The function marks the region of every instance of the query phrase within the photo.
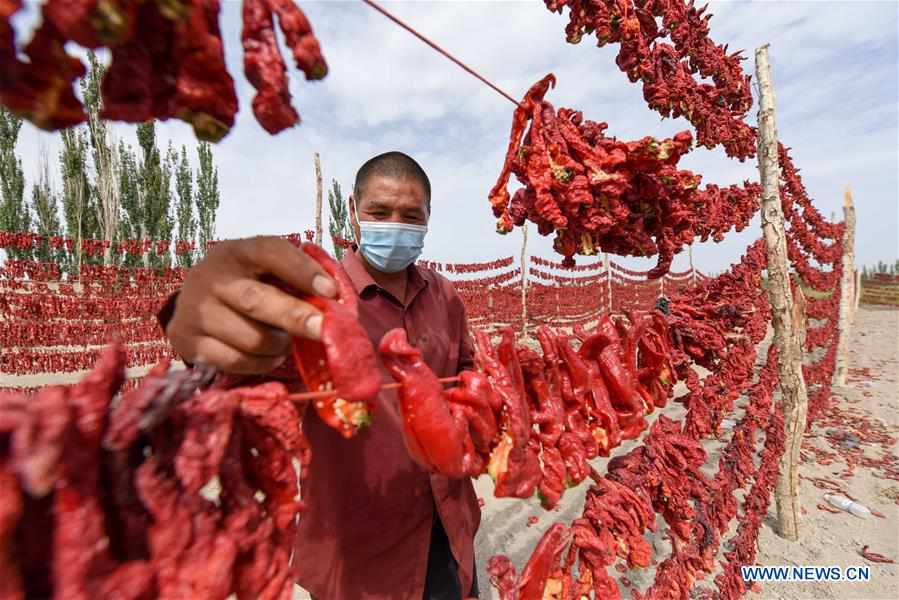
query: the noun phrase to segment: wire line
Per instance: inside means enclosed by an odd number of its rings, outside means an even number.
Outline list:
[[[525,109],[522,105],[510,95],[465,64],[435,43],[423,35],[381,6],[373,0],[361,0],[366,4],[373,8],[397,24],[411,33],[448,59],[514,104],[518,107]]]

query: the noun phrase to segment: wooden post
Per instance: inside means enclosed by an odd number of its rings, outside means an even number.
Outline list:
[[[844,195],[844,203],[843,207],[845,228],[843,238],[843,248],[840,298],[836,366],[833,378],[833,385],[844,386],[846,382],[849,365],[848,352],[851,334],[852,314],[854,307],[855,296],[853,292],[854,278],[854,245],[856,218],[851,189],[847,186]]]
[[[608,253],[604,252],[605,269],[607,277],[607,310],[610,315],[612,312],[612,279],[611,262]]]
[[[522,303],[521,314],[522,321],[521,330],[521,337],[524,341],[528,337],[527,316],[527,285],[528,281],[527,276],[528,270],[527,251],[528,225],[526,221],[522,228],[521,267],[521,305]]]
[[[778,513],[778,534],[791,541],[798,541],[800,508],[798,489],[798,470],[799,454],[806,423],[807,403],[807,392],[802,370],[802,349],[799,345],[798,322],[794,327],[794,318],[799,321],[800,315],[796,314],[791,292],[783,214],[779,190],[778,136],[775,121],[775,101],[768,57],[768,45],[756,50],[756,76],[760,92],[758,120],[759,128],[758,155],[762,194],[761,218],[767,253],[768,290],[774,331],[773,342],[779,350],[779,364],[780,386],[785,428],[786,446],[782,457],[775,491]]]
[[[692,243],[688,248],[689,265],[691,274],[691,284],[695,286],[696,282],[696,273],[693,260],[693,256]]]
[[[561,284],[559,281],[555,281],[556,309],[556,321],[559,322],[560,320],[560,293],[559,295]]]
[[[860,303],[860,299],[862,292],[862,275],[861,271],[856,270],[855,275],[855,286],[854,293],[855,291],[854,301],[853,320],[855,316],[855,312],[857,312]]]
[[[316,183],[315,210],[314,222],[315,228],[315,244],[321,246],[322,244],[322,206],[323,198],[321,169],[319,152],[314,154],[314,168]]]

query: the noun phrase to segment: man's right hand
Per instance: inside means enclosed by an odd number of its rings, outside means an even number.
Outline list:
[[[177,353],[187,362],[207,364],[227,373],[244,374],[261,374],[269,372],[282,363],[290,350],[292,336],[320,339],[322,315],[315,307],[263,281],[274,278],[301,292],[332,298],[336,293],[336,285],[319,264],[286,240],[273,237],[257,237],[248,239],[221,242],[214,247],[204,259],[189,271],[177,298],[173,315],[166,327],[166,334]]]

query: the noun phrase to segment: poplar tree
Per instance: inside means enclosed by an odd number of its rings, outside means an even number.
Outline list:
[[[81,80],[81,88],[88,117],[87,124],[87,133],[91,148],[91,155],[95,180],[91,187],[92,195],[89,205],[96,218],[98,226],[98,238],[114,242],[119,236],[121,211],[119,177],[119,157],[107,122],[101,119],[102,103],[100,88],[106,69],[97,59],[93,52],[89,52],[89,70],[87,76]],[[112,264],[113,244],[103,253],[103,263],[107,265]]]
[[[47,237],[63,235],[59,211],[58,198],[51,182],[48,156],[46,150],[42,148],[39,155],[40,166],[38,179],[32,186],[32,196],[31,203],[35,219],[34,225],[36,233]],[[66,255],[65,249],[51,249],[49,243],[44,243],[36,249],[35,258],[42,262],[50,262],[61,265],[65,265]]]
[[[334,254],[338,260],[342,260],[345,250],[336,243],[336,238],[348,239],[352,239],[353,234],[348,212],[347,202],[343,198],[341,188],[337,180],[332,180],[332,185],[328,192],[329,210],[329,230],[332,241],[332,246]]]
[[[143,239],[156,240],[170,240],[174,224],[170,209],[172,197],[171,190],[171,170],[167,162],[163,158],[156,142],[155,123],[151,121],[137,126],[137,135],[142,154],[138,169],[138,201],[141,206],[142,218],[139,224],[141,228],[139,237]],[[160,257],[156,255],[154,248],[149,253],[144,253],[143,260],[144,266],[167,267],[171,264],[170,254]]]
[[[0,231],[17,232],[29,232],[31,228],[31,216],[24,198],[25,180],[21,161],[16,154],[16,146],[23,119],[1,107],[0,108]],[[32,250],[7,249],[9,257],[17,259],[27,259],[32,257]]]
[[[189,243],[194,242],[197,232],[197,221],[194,215],[193,196],[193,174],[188,158],[186,146],[181,146],[180,161],[176,152],[172,154],[172,163],[178,163],[175,172],[175,185],[177,196],[176,212],[178,229],[178,241]],[[177,264],[182,267],[190,267],[193,263],[193,255],[189,252],[176,255]]]
[[[199,257],[205,256],[206,244],[215,239],[216,213],[220,203],[220,195],[217,170],[214,164],[211,144],[205,142],[199,142],[197,149],[199,160],[199,168],[197,172],[195,197],[197,210],[198,226],[197,252]]]
[[[99,230],[95,212],[91,210],[90,200],[91,196],[91,186],[87,176],[88,168],[88,144],[83,128],[71,128],[60,131],[63,148],[60,153],[60,167],[63,185],[62,200],[66,236],[74,240],[74,246],[68,254],[65,267],[69,274],[77,274],[83,259],[80,240],[96,238]]]

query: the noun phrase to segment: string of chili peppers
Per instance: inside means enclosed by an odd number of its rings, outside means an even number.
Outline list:
[[[90,49],[108,48],[112,58],[101,86],[102,119],[132,122],[177,118],[191,124],[199,139],[216,142],[225,136],[234,124],[238,106],[234,83],[225,65],[223,40],[219,28],[220,0],[185,0],[175,3],[121,1],[103,3],[100,10],[94,1],[49,0],[40,6],[41,25],[24,48],[24,61],[14,52],[0,53],[0,66],[5,76],[0,85],[0,105],[25,116],[40,129],[55,130],[86,122],[87,116],[72,84],[87,72],[82,61],[65,52],[68,41]],[[291,0],[244,0],[241,37],[244,48],[244,73],[256,92],[251,105],[258,122],[272,135],[301,121],[291,102],[286,69],[275,35],[276,22],[298,68],[308,81],[325,78],[328,69],[317,40],[303,11]],[[0,46],[14,49],[16,33],[9,21],[22,7],[21,0],[5,1],[0,17]]]

